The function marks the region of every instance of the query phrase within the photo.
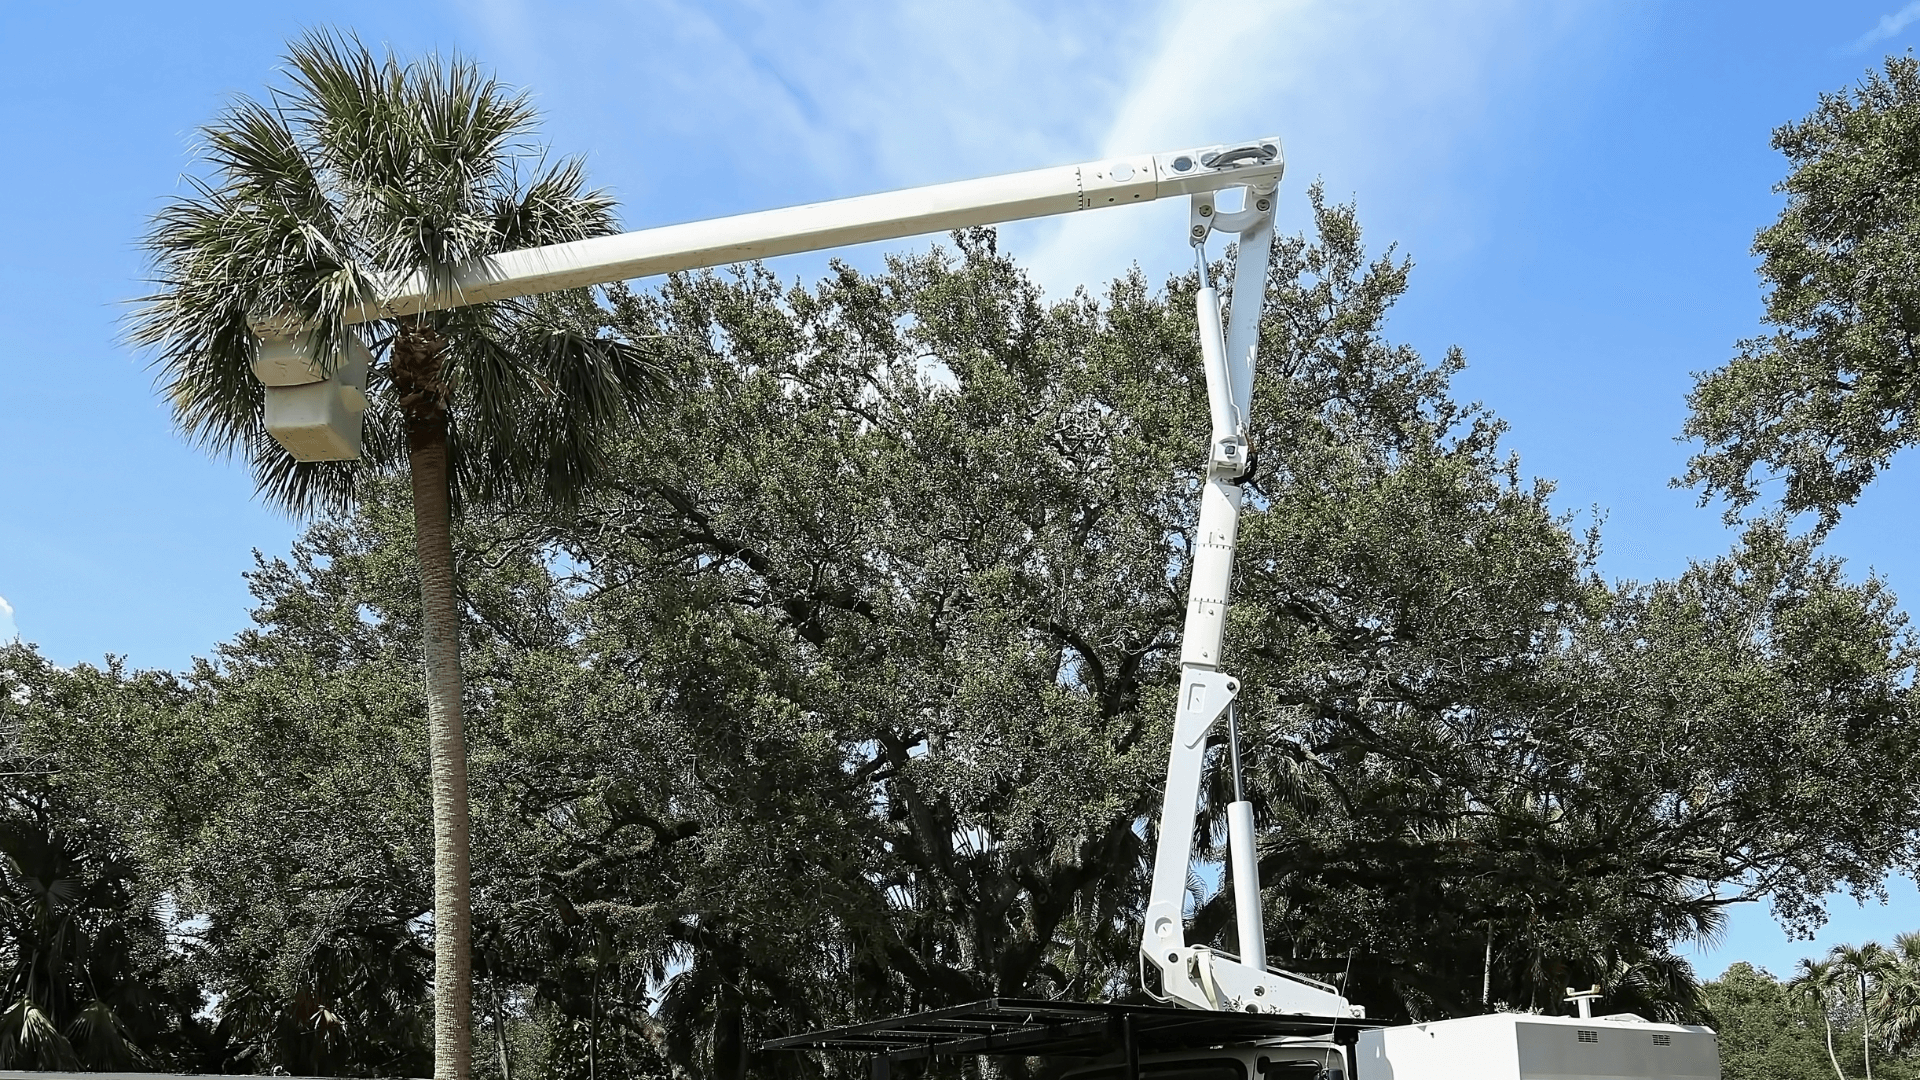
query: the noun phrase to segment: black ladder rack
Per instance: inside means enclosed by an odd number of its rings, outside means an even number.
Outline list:
[[[1384,1026],[1379,1022],[1350,1018],[1207,1011],[1160,1006],[1002,998],[992,998],[952,1007],[904,1015],[885,1020],[768,1040],[763,1049],[847,1051],[875,1055],[874,1077],[885,1080],[891,1062],[955,1055],[1013,1055],[1039,1057],[1096,1057],[1124,1050],[1129,1075],[1137,1076],[1138,1055],[1289,1038],[1321,1038],[1350,1046],[1361,1030]]]

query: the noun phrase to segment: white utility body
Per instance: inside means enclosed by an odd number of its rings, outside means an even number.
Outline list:
[[[1222,643],[1244,485],[1251,476],[1251,395],[1277,197],[1284,163],[1278,138],[1137,155],[681,224],[491,256],[457,267],[451,288],[431,293],[419,279],[398,281],[348,315],[352,324],[471,304],[860,243],[1185,196],[1191,201],[1186,240],[1196,249],[1202,278],[1196,307],[1211,426],[1182,641],[1180,687],[1152,880],[1139,947],[1145,983],[1156,998],[1192,1009],[1351,1019],[1365,1015],[1330,985],[1267,965],[1252,806],[1240,796],[1239,748],[1233,706],[1241,684],[1223,668]],[[1363,1032],[1352,1060],[1359,1080],[1445,1080],[1452,1077],[1671,1080],[1719,1077],[1712,1034],[1705,1029],[1599,1019],[1573,1021],[1602,1039],[1596,1056],[1580,1057],[1581,1038],[1559,1018],[1502,1014]],[[349,334],[341,356],[317,356],[317,338],[295,328],[260,326],[261,344],[253,371],[266,388],[266,423],[270,433],[298,460],[358,458],[370,354]],[[1225,719],[1236,799],[1226,807],[1240,956],[1185,941],[1184,905],[1209,736]],[[1231,1080],[1302,1074],[1337,1076],[1350,1048],[1332,1042],[1291,1040],[1150,1057],[1137,1063],[1143,1075],[1213,1077]],[[1205,244],[1215,231],[1235,235],[1240,244],[1228,316],[1206,275]],[[1575,1040],[1570,1057],[1543,1050],[1563,1034]],[[1219,195],[1238,190],[1240,207],[1224,210]],[[1640,1054],[1655,1044],[1675,1052]]]
[[[1354,1051],[1355,1080],[1584,1080],[1657,1077],[1672,1080],[1720,1080],[1714,1033],[1702,1027],[1647,1022],[1636,1018],[1593,1018],[1501,1013],[1362,1031]],[[1146,1056],[1139,1061],[1140,1080],[1331,1080],[1344,1074],[1347,1064],[1345,1048],[1321,1039],[1210,1048]],[[1125,1080],[1118,1062],[1068,1072],[1064,1080]]]
[[[1504,1013],[1362,1031],[1356,1051],[1358,1080],[1575,1080],[1658,1077],[1667,1080],[1720,1080],[1716,1035],[1705,1027],[1646,1022],[1636,1017],[1590,1018]]]

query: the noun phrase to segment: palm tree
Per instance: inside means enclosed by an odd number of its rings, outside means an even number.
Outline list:
[[[1863,946],[1837,945],[1829,951],[1829,960],[1838,974],[1856,981],[1862,1016],[1862,1034],[1863,1064],[1866,1080],[1872,1080],[1870,1048],[1873,1025],[1869,993],[1869,983],[1879,979],[1888,968],[1887,952],[1875,942],[1869,942]]]
[[[455,265],[478,255],[605,234],[614,229],[610,198],[586,189],[578,160],[548,163],[531,140],[537,116],[528,100],[464,60],[379,58],[351,36],[315,30],[293,42],[286,57],[288,82],[260,100],[242,99],[201,130],[211,175],[157,213],[144,240],[156,266],[156,291],[142,301],[132,320],[131,340],[154,350],[178,428],[216,453],[245,453],[263,496],[297,514],[343,509],[364,470],[410,472],[414,502],[433,804],[436,1076],[463,1079],[469,1071],[470,931],[468,812],[460,638],[450,522],[462,502],[575,497],[602,465],[613,431],[657,386],[659,368],[630,346],[558,328],[568,300],[486,303],[350,326],[349,312],[377,305],[381,283],[419,276],[434,288],[450,288]],[[373,351],[363,455],[359,462],[297,462],[264,432],[263,390],[249,374],[259,325],[292,326],[310,334],[321,357],[338,357],[350,333]]]
[[[1830,961],[1814,961],[1803,958],[1797,964],[1795,977],[1788,984],[1790,991],[1814,1004],[1819,1010],[1825,1023],[1827,1052],[1838,1080],[1847,1080],[1837,1059],[1833,1041],[1832,1015],[1828,1003],[1841,975]]]
[[[1877,997],[1883,1032],[1886,1036],[1890,1053],[1900,1053],[1920,1043],[1920,931],[1899,934],[1888,954],[1888,967],[1882,977],[1880,991]]]
[[[161,929],[151,909],[136,898],[128,864],[88,843],[90,831],[82,821],[79,836],[66,832],[44,813],[26,813],[0,820],[0,976],[4,986],[0,1016],[0,1069],[122,1070],[152,1064],[147,1050],[138,1045],[137,1034],[152,1038],[167,1026],[166,1005],[143,984],[139,953],[162,939]]]

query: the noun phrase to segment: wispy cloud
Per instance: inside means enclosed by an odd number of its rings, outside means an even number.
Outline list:
[[[1605,5],[1443,0],[1416,6],[1373,0],[1062,0],[1047,4],[1000,0],[933,5],[904,0],[829,0],[802,6],[759,0],[638,0],[552,7],[527,0],[485,0],[472,11],[484,55],[539,93],[561,146],[593,146],[593,177],[617,189],[630,228],[1134,152],[1279,134],[1289,154],[1288,209],[1298,225],[1305,182],[1324,175],[1337,198],[1360,192],[1371,206],[1394,202],[1402,218],[1422,214],[1458,233],[1474,222],[1444,183],[1448,164],[1484,145],[1490,104],[1540,93],[1526,79],[1555,48],[1609,17]],[[1053,294],[1110,280],[1138,259],[1155,276],[1191,260],[1182,241],[1186,208],[1170,204],[1006,227],[1002,235]]]
[[[742,0],[651,0],[552,7],[525,0],[487,0],[473,11],[487,56],[510,78],[536,88],[557,139],[592,143],[595,179],[618,188],[628,223],[637,226],[1052,164],[1096,144],[1151,43],[1157,0],[1065,0],[1050,4],[979,0],[963,4],[926,4],[900,0],[830,0],[805,6]]]
[[[1920,18],[1920,0],[1914,0],[1898,11],[1882,16],[1873,28],[1859,38],[1853,46],[1857,49],[1864,48],[1874,43],[1897,35]]]
[[[6,643],[17,639],[18,633],[14,617],[14,610],[4,597],[0,595],[0,643]]]
[[[1494,117],[1539,88],[1528,84],[1543,60],[1599,16],[1593,8],[1515,3],[1428,3],[1241,0],[1224,4],[1193,1],[1173,7],[1161,45],[1117,105],[1099,149],[1112,154],[1277,134],[1289,159],[1282,213],[1298,228],[1306,208],[1300,194],[1315,178],[1325,179],[1333,198],[1361,197],[1364,221],[1391,224],[1388,236],[1402,236],[1410,225],[1424,225],[1428,243],[1450,231],[1452,243],[1470,243],[1477,200],[1449,180],[1461,157],[1483,150]],[[1184,268],[1192,259],[1181,242],[1188,208],[1170,203],[1113,222],[1080,216],[1045,227],[1032,261],[1048,284],[1092,283],[1114,277],[1136,260],[1153,275]]]

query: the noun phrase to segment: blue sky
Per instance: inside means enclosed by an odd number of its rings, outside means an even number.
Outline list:
[[[254,501],[246,475],[175,438],[143,362],[116,341],[125,301],[141,292],[141,225],[191,166],[195,128],[235,94],[255,92],[271,77],[283,41],[303,27],[326,21],[405,51],[461,49],[535,92],[557,150],[584,153],[631,228],[1137,151],[1279,133],[1288,151],[1283,223],[1304,223],[1306,184],[1318,176],[1337,199],[1356,198],[1373,242],[1397,242],[1418,267],[1393,331],[1432,356],[1457,342],[1470,362],[1458,388],[1508,419],[1526,471],[1558,481],[1561,507],[1605,516],[1604,572],[1620,579],[1669,576],[1730,544],[1717,512],[1666,486],[1689,452],[1676,442],[1691,372],[1715,366],[1757,325],[1760,299],[1747,246],[1778,207],[1769,131],[1920,37],[1920,2],[1691,3],[1057,0],[1053,3],[715,2],[206,3],[1,6],[0,128],[9,144],[37,148],[1,177],[0,376],[0,639],[17,632],[63,664],[117,652],[137,665],[179,667],[246,624],[249,551],[284,552],[298,526]],[[1056,294],[1105,281],[1137,261],[1155,277],[1187,265],[1183,205],[1167,204],[1006,228],[1002,236]],[[1902,596],[1920,596],[1920,562],[1898,538],[1913,526],[1920,464],[1905,458],[1850,514],[1829,545],[1855,573],[1880,572]],[[1782,972],[1807,949],[1920,927],[1920,895],[1898,880],[1891,907],[1839,901],[1817,946],[1789,943],[1759,908],[1744,908],[1704,969],[1747,957]],[[810,278],[824,259],[794,256],[777,267]],[[856,264],[877,265],[881,248],[851,251]]]

